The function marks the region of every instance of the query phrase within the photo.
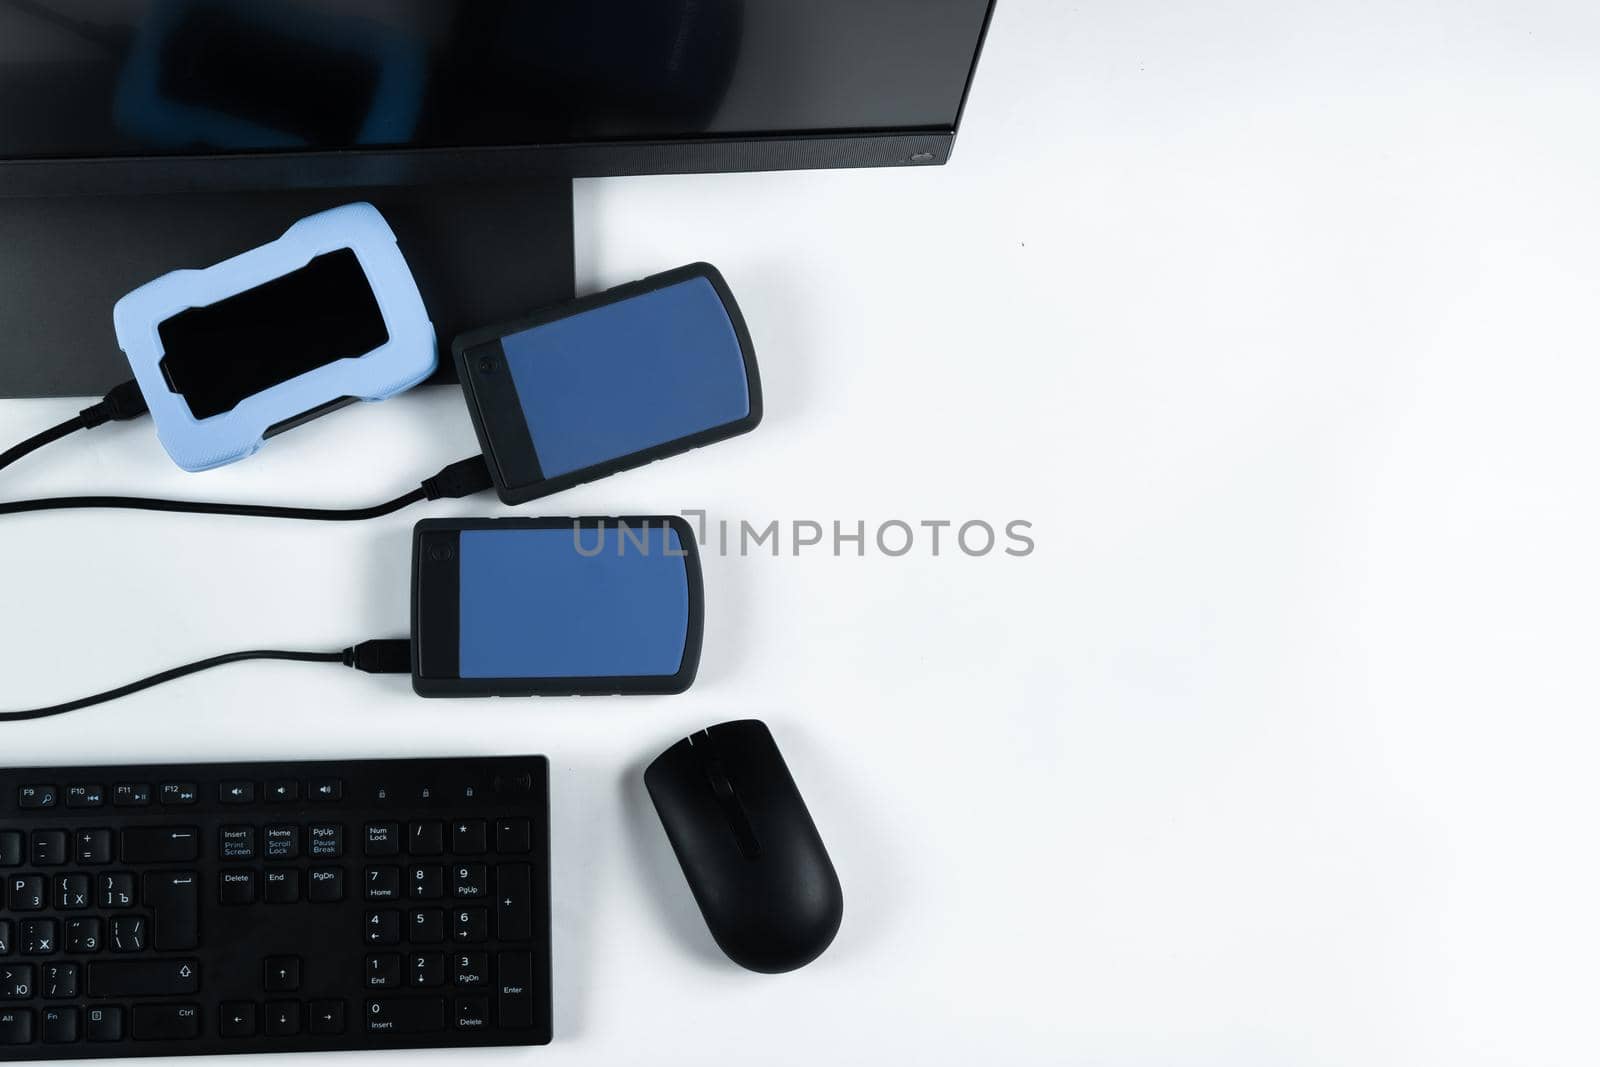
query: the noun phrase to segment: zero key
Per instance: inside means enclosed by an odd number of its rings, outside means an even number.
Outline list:
[[[416,997],[412,998],[385,998],[368,1000],[366,1012],[366,1028],[368,1032],[406,1034],[436,1032],[445,1029],[445,1003],[442,997]]]

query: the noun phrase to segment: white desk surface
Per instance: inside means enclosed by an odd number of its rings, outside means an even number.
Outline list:
[[[720,265],[743,303],[761,359],[768,418],[756,435],[581,488],[524,511],[562,514],[700,510],[731,522],[1030,521],[1037,549],[1025,558],[952,554],[707,557],[708,619],[701,681],[680,698],[422,702],[401,679],[302,665],[242,665],[65,719],[1,727],[8,764],[544,752],[552,758],[557,1042],[546,1050],[394,1054],[391,1063],[685,1064],[1530,1065],[1596,1061],[1600,882],[1597,690],[1600,388],[1600,8],[1578,2],[1006,2],[998,14],[953,164],[941,169],[579,181],[576,187],[578,287],[587,292],[698,258]],[[351,527],[105,514],[0,521],[0,656],[5,705],[51,702],[216,651],[263,645],[320,648],[406,632],[408,529],[420,516],[506,514],[488,497]],[[782,978],[741,973],[710,942],[639,783],[644,763],[690,729],[752,714],[772,724],[840,869],[848,904],[839,940],[814,966]],[[380,500],[474,448],[460,396],[438,390],[343,413],[287,435],[247,463],[200,477],[176,471],[145,424],[103,428],[4,473],[5,497],[97,489],[336,504]],[[0,441],[14,441],[77,410],[70,402],[0,402]],[[84,611],[107,588],[119,605]]]

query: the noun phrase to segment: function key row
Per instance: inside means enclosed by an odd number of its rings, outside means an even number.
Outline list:
[[[158,802],[166,806],[188,806],[199,802],[200,788],[195,782],[166,782],[156,786],[149,783],[115,783],[109,792],[100,784],[70,784],[63,789],[54,784],[35,784],[18,787],[17,804],[22,810],[43,811],[64,807],[70,809],[101,808],[109,802],[114,807],[146,807]],[[260,791],[267,802],[294,802],[303,796],[314,801],[339,801],[344,797],[343,782],[340,778],[324,777],[302,782],[297,779],[268,780]],[[224,804],[248,804],[256,802],[259,784],[253,780],[222,781],[217,788],[217,800]]]
[[[48,810],[63,806],[70,809],[98,808],[106,805],[109,793],[99,784],[68,785],[64,791],[54,785],[23,785],[18,791],[18,806],[25,810]],[[198,786],[191,782],[167,782],[156,787],[148,783],[119,783],[114,785],[109,794],[109,802],[116,807],[149,807],[158,797],[161,804],[169,806],[186,806],[198,802]]]
[[[297,801],[303,796],[312,801],[329,802],[342,800],[344,792],[342,779],[324,777],[311,779],[303,784],[298,779],[278,779],[267,781],[260,793],[268,803],[283,803]],[[258,791],[256,782],[247,780],[224,781],[219,786],[219,800],[225,804],[248,804],[256,802]]]
[[[396,822],[366,824],[364,834],[364,852],[367,857],[397,856],[403,852],[416,856],[442,855],[446,850],[458,855],[475,855],[491,851],[491,823],[482,819],[461,819],[447,822],[443,820],[416,820],[407,825]],[[523,818],[496,819],[492,824],[493,842],[492,851],[509,854],[524,854],[531,850],[531,823]]]

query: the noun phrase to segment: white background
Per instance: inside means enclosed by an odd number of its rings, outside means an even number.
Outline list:
[[[2,727],[6,764],[546,752],[553,760],[556,1044],[540,1051],[399,1054],[384,1062],[580,1063],[1558,1064],[1596,1062],[1600,909],[1595,658],[1600,626],[1595,470],[1600,194],[1600,8],[1577,2],[1007,2],[996,20],[954,161],[946,169],[582,181],[576,191],[579,290],[589,291],[702,257],[723,268],[750,319],[766,386],[767,421],[755,435],[567,493],[527,512],[604,514],[701,508],[730,521],[1030,520],[1032,556],[789,557],[707,558],[708,622],[700,683],[678,698],[424,702],[405,683],[317,666],[243,665],[66,719]],[[505,513],[488,497],[351,527],[97,514],[0,521],[0,668],[6,705],[48,703],[228,648],[329,647],[406,631],[409,524],[422,515]],[[753,714],[773,726],[840,869],[848,904],[839,940],[814,966],[782,978],[741,973],[711,944],[639,784],[642,765],[688,730]],[[249,463],[199,477],[172,468],[147,424],[104,428],[4,474],[6,497],[94,489],[333,504],[376,501],[474,448],[461,398],[441,390],[343,413],[281,438]],[[82,405],[0,403],[0,442],[19,439]]]

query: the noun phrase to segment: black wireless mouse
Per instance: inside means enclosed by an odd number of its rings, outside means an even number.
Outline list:
[[[646,769],[644,781],[690,887],[716,943],[737,964],[760,973],[793,971],[817,958],[833,941],[842,920],[843,900],[839,879],[814,823],[766,724],[755,719],[714,725],[675,744]]]

